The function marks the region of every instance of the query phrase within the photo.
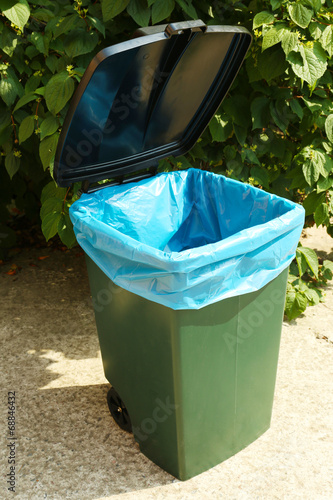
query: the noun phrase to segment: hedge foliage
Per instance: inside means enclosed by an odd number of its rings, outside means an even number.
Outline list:
[[[0,22],[0,221],[1,247],[9,247],[16,238],[9,226],[11,218],[24,213],[26,217],[36,220],[40,214],[44,236],[48,239],[58,234],[66,246],[76,243],[67,210],[77,194],[78,186],[65,190],[57,187],[52,179],[53,162],[60,131],[71,97],[92,57],[103,48],[128,39],[138,26],[200,18],[208,24],[245,25],[253,34],[253,43],[244,65],[231,90],[203,135],[195,146],[185,157],[161,161],[160,170],[186,168],[190,165],[214,171],[255,185],[303,204],[306,210],[307,223],[326,226],[328,233],[333,236],[332,214],[333,210],[333,110],[332,95],[333,1],[309,0],[232,1],[180,0],[78,0],[70,1],[34,0],[0,0],[1,17]]]

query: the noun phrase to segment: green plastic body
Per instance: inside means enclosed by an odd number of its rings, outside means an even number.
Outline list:
[[[181,480],[186,480],[214,466],[233,455],[251,443],[269,428],[271,417],[288,272],[287,268],[275,279],[259,291],[227,299],[198,310],[173,310],[119,288],[87,256],[87,264],[105,375],[126,405],[132,422],[134,436],[144,454],[163,469]]]

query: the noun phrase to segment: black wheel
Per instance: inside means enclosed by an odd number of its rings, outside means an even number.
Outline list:
[[[109,409],[113,418],[120,428],[128,432],[132,432],[132,427],[130,418],[126,407],[124,403],[116,391],[112,386],[111,389],[108,391],[107,398]]]

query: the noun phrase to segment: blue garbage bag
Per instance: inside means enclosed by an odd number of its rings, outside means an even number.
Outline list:
[[[71,206],[70,215],[78,243],[113,282],[131,292],[174,309],[198,309],[226,298],[244,294],[258,290],[279,275],[290,263],[294,257],[304,221],[304,209],[299,205],[246,184],[205,171],[192,168],[185,171],[165,173],[137,182],[107,187],[90,194],[84,194]]]

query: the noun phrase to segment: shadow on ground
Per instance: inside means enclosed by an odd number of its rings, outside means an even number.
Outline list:
[[[64,252],[43,249],[25,251],[0,268],[2,313],[0,322],[2,363],[3,371],[1,378],[5,397],[8,390],[16,392],[18,449],[17,488],[20,498],[92,498],[148,488],[152,486],[167,484],[175,480],[142,455],[132,435],[122,431],[114,422],[107,407],[106,396],[109,385],[104,377],[92,305],[89,298],[89,289],[84,258],[79,250]],[[17,267],[17,274],[10,274],[14,262]]]

